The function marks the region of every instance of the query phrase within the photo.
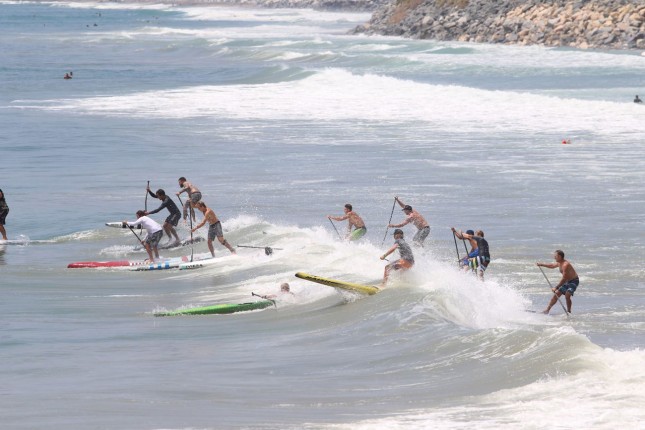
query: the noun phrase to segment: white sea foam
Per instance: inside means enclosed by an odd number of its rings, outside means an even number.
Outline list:
[[[515,133],[549,131],[571,136],[580,133],[596,133],[628,138],[644,137],[639,105],[598,101],[585,101],[509,91],[493,91],[450,85],[432,85],[372,74],[358,75],[337,69],[330,69],[299,81],[255,85],[202,86],[163,91],[153,91],[121,96],[58,100],[28,101],[15,101],[14,107],[53,110],[70,110],[78,114],[178,119],[204,117],[267,120],[320,120],[329,121],[360,120],[398,123],[411,121],[424,123],[433,130],[464,133],[506,131]]]
[[[643,428],[642,424],[645,419],[645,410],[642,406],[645,402],[645,350],[621,351],[588,347],[583,352],[591,367],[574,375],[562,375],[538,381],[522,387],[499,391],[488,395],[470,398],[464,405],[421,411],[417,410],[391,417],[339,425],[331,425],[326,428],[341,429],[419,429],[426,428],[455,430],[512,428],[535,429],[557,428],[566,429],[592,429]]]

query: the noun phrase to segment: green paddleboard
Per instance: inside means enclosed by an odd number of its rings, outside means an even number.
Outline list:
[[[219,314],[229,314],[239,312],[261,309],[274,305],[274,302],[270,300],[261,300],[263,301],[235,304],[221,304],[195,308],[189,308],[175,311],[161,312],[153,314],[158,317],[163,316],[190,315]]]

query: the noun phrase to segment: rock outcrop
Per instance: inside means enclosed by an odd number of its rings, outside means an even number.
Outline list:
[[[395,0],[377,9],[369,22],[354,29],[354,33],[394,35],[412,38],[529,45],[534,44],[549,46],[566,46],[580,48],[645,49],[645,0],[441,0]]]

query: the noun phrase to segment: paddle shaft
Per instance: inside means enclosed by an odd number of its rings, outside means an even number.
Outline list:
[[[145,247],[145,245],[141,238],[140,238],[129,224],[126,224],[131,232],[135,235],[141,244]]]
[[[193,262],[194,251],[193,244],[193,239],[192,222],[192,218],[190,213],[189,212],[190,226],[191,248],[191,257],[190,261]],[[181,207],[183,208],[183,203],[181,198],[178,194],[177,198],[178,197]]]
[[[331,219],[332,218],[328,218],[333,227],[337,234],[340,240],[341,239],[342,241],[342,238],[340,234],[335,226],[335,225]]]
[[[147,213],[147,205],[148,193],[150,181],[147,181],[147,186],[145,196],[144,209]]]
[[[267,298],[266,296],[259,295],[253,292],[252,291],[252,296],[256,296],[257,297],[262,298],[262,299],[271,301],[276,308],[277,310],[277,305],[275,300]]]
[[[385,242],[389,228],[389,224],[391,224],[392,219],[396,203],[396,199],[395,197],[393,204],[390,217],[388,222],[388,226],[386,229],[386,230],[382,244],[382,246]]]
[[[569,317],[569,313],[560,299],[560,296],[559,298],[554,290],[554,296],[555,296],[562,307],[564,311],[567,316],[568,319]],[[541,266],[538,266],[544,277],[551,288],[553,290],[554,287],[552,285],[550,281],[543,270]]]
[[[456,234],[453,230],[453,237],[456,250],[457,256],[458,257],[457,260],[459,266],[461,266],[460,261],[461,263],[461,261],[458,248],[456,236]]]

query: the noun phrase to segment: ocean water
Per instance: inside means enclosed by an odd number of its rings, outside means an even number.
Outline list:
[[[0,408],[2,428],[131,429],[183,428],[334,429],[645,428],[645,302],[644,298],[645,108],[631,102],[635,94],[645,93],[645,57],[638,52],[611,52],[421,41],[346,35],[349,28],[369,20],[369,14],[116,3],[1,2],[0,11],[0,185],[11,209],[5,226],[14,244],[0,245]],[[68,262],[145,258],[131,232],[104,227],[105,222],[132,219],[137,209],[158,207],[158,201],[144,196],[146,184],[173,194],[182,175],[196,184],[222,221],[230,244],[276,248],[269,257],[261,249],[239,248],[237,257],[215,244],[220,262],[202,270],[145,272],[67,269]],[[386,223],[404,219],[392,198],[397,195],[426,217],[433,228],[425,249],[415,249],[417,264],[374,297],[360,296],[294,278],[297,271],[366,284],[380,283],[384,264],[378,257],[393,243]],[[563,249],[582,278],[569,319],[556,304],[549,317],[538,313],[550,299],[550,288],[534,262],[551,260],[554,249]],[[493,258],[484,283],[460,271],[451,227],[485,230]],[[288,281],[295,296],[279,298],[276,308],[230,315],[154,318],[155,311],[255,300],[251,293],[272,294]],[[348,201],[365,220],[369,232],[359,244],[341,241],[326,216],[339,215]],[[161,253],[167,257],[207,252],[204,244]],[[553,284],[559,280],[556,270],[546,270]],[[334,223],[341,235],[347,226]]]

